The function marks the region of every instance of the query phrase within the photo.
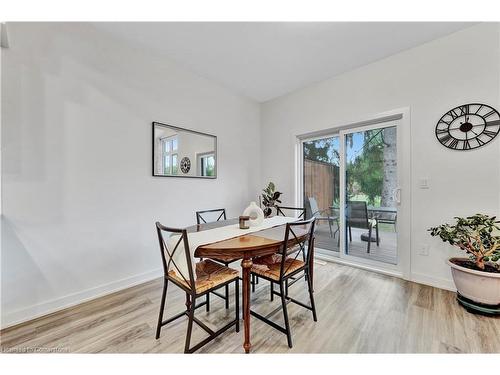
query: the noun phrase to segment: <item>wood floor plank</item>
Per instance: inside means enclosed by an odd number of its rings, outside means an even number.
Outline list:
[[[494,353],[500,352],[500,317],[488,317],[470,314],[456,303],[454,293],[338,264],[315,265],[315,296],[319,322],[313,321],[311,312],[292,303],[288,305],[294,347],[289,349],[284,335],[262,322],[252,318],[252,352],[263,353]],[[155,340],[155,330],[163,280],[158,279],[75,306],[4,330],[0,332],[0,345],[3,352],[22,351],[27,348],[61,349],[68,352],[91,353],[178,353],[183,352],[187,320],[182,318],[164,327],[160,339]],[[264,315],[275,312],[269,317],[279,324],[283,323],[279,299],[269,302],[269,284],[262,279],[252,297],[252,309]],[[213,329],[222,326],[233,318],[234,301],[231,301],[230,310],[225,310],[223,301],[214,296],[211,299],[211,311],[197,310],[197,317]],[[229,329],[217,339],[200,349],[199,353],[242,353],[242,334]],[[179,288],[169,287],[165,316],[170,316],[184,310],[184,294]],[[303,278],[290,288],[290,295],[308,304],[308,296]],[[206,336],[197,326],[193,332],[192,342],[196,343]]]

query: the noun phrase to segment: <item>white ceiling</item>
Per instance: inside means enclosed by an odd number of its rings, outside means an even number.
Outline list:
[[[283,23],[278,22],[266,23],[259,22],[247,23],[135,23],[124,22],[120,23],[101,23],[93,24],[98,28],[159,51],[178,63],[201,76],[216,82],[230,89],[260,102],[269,100],[308,85],[328,78],[468,27],[472,23],[428,23],[377,23],[373,22]]]

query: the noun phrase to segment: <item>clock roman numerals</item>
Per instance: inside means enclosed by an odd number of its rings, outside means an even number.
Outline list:
[[[485,126],[488,127],[492,126],[496,126],[500,125],[500,120],[498,120],[494,121],[486,122]]]
[[[452,117],[452,121],[453,121],[460,116],[460,115],[455,112],[455,109],[452,109],[452,110],[448,112],[448,115]]]
[[[485,104],[473,103],[471,104],[464,104],[450,110],[443,115],[439,120],[435,129],[435,134],[440,143],[448,148],[456,150],[471,150],[482,146],[492,141],[500,132],[500,115],[498,111]]]
[[[441,137],[438,137],[439,140],[442,144],[447,145],[448,141],[453,138],[451,137],[452,136],[448,133]]]
[[[485,129],[482,133],[484,135],[492,139],[493,138],[499,133],[497,132],[496,132]]]
[[[452,148],[457,148],[459,141],[458,139],[454,138],[453,138],[451,142],[446,146]]]
[[[460,114],[463,115],[469,114],[469,105],[467,104],[465,105],[464,105],[460,107],[459,106]]]
[[[496,113],[498,113],[494,110],[492,110],[490,111],[481,117],[483,117],[485,119],[495,114]]]

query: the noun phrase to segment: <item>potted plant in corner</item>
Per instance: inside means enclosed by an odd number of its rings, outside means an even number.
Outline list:
[[[458,293],[457,298],[460,303],[469,310],[490,314],[500,314],[500,228],[496,217],[481,214],[477,214],[466,218],[456,217],[456,221],[453,225],[443,224],[429,229],[431,235],[440,237],[445,242],[466,252],[467,258],[454,257],[449,259],[448,263],[451,267],[453,277]]]

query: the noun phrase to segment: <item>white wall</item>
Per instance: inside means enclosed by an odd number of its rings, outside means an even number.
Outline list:
[[[468,152],[451,151],[440,145],[434,135],[434,128],[441,115],[455,106],[470,102],[483,102],[500,109],[500,49],[498,24],[481,24],[303,89],[264,104],[261,109],[262,184],[272,179],[283,193],[284,200],[293,203],[294,191],[294,135],[345,125],[383,112],[410,106],[411,113],[411,271],[413,280],[449,288],[453,287],[450,271],[444,260],[455,251],[428,235],[426,228],[451,219],[454,215],[467,215],[479,212],[500,214],[500,138],[480,149]],[[420,178],[429,178],[430,190],[420,190],[416,184]],[[418,254],[423,243],[431,245],[429,257]]]
[[[229,216],[237,216],[259,192],[259,105],[177,67],[152,51],[123,42],[86,24],[14,24],[9,25],[10,49],[2,51],[2,182],[3,194],[1,291],[2,295],[2,327],[97,295],[160,275],[160,257],[154,226],[156,220],[172,226],[185,226],[195,223],[194,210],[226,206]],[[217,180],[151,177],[151,121],[157,121],[217,135],[219,163]]]
[[[2,144],[2,219],[1,258],[2,326],[33,317],[100,294],[160,275],[160,260],[153,226],[155,221],[181,226],[194,223],[194,210],[226,206],[230,217],[238,215],[270,179],[284,192],[284,203],[294,203],[294,135],[345,124],[396,108],[411,107],[412,245],[412,279],[449,287],[451,276],[444,261],[453,251],[428,236],[426,228],[457,215],[482,212],[498,213],[500,206],[500,139],[472,152],[453,152],[440,146],[433,136],[435,123],[444,112],[459,104],[477,100],[500,108],[500,41],[498,24],[479,25],[306,88],[260,106],[175,66],[152,51],[123,42],[86,24],[9,24],[10,49],[2,50],[1,72]],[[218,135],[218,178],[213,180],[151,177],[151,124],[158,121]],[[416,183],[423,177],[430,178],[431,190],[419,190]],[[432,244],[430,256],[417,255],[423,243]]]

